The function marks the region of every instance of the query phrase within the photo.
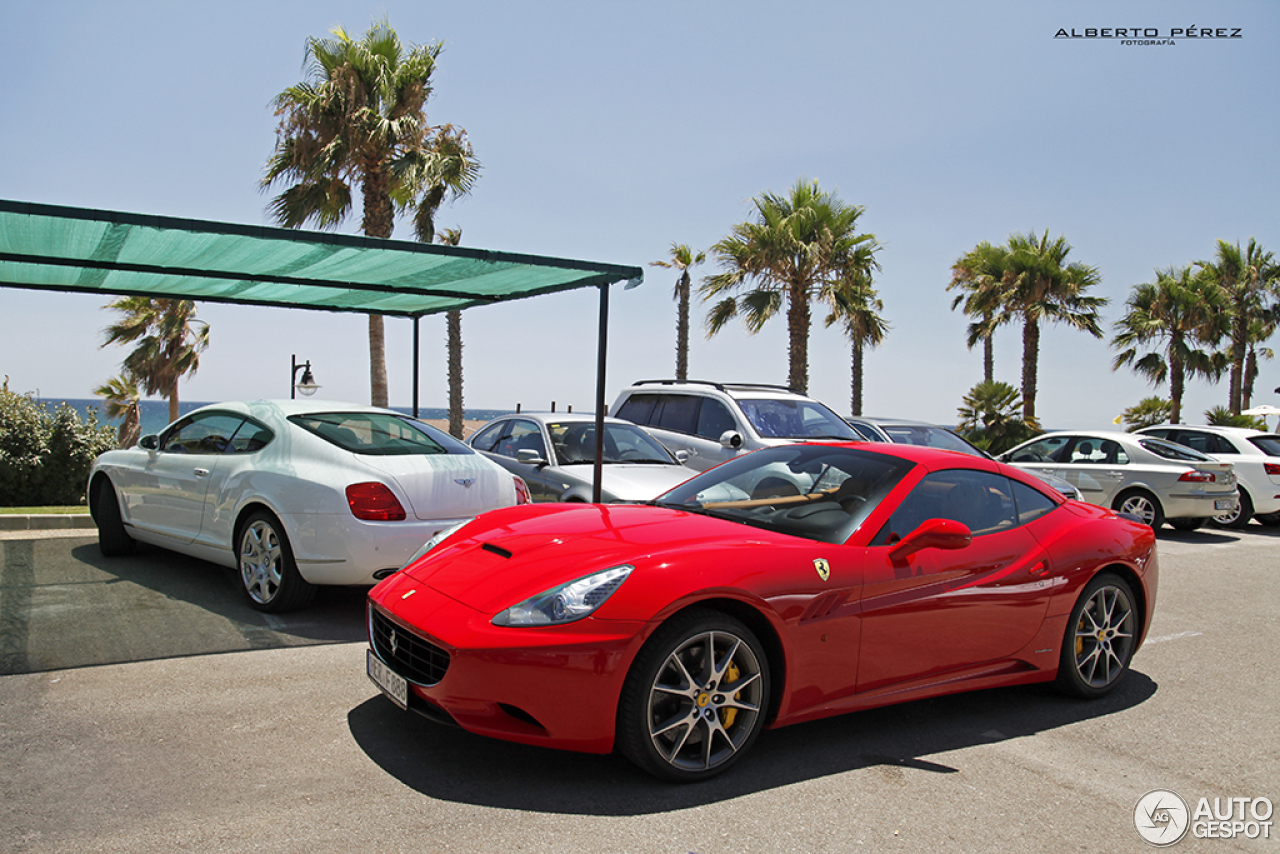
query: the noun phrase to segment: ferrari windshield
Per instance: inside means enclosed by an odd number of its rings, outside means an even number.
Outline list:
[[[658,498],[654,504],[710,515],[786,534],[831,543],[843,543],[915,464],[901,458],[849,448],[814,445],[791,445],[760,450],[729,461],[698,476]]]

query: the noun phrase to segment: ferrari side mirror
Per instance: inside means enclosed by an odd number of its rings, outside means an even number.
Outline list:
[[[963,524],[953,520],[936,518],[927,520],[892,547],[889,552],[890,560],[896,563],[904,561],[910,555],[927,548],[954,550],[965,548],[972,542],[971,530]]]

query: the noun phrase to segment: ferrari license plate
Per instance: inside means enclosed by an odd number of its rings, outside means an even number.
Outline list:
[[[1231,499],[1217,499],[1215,502],[1215,510],[1225,511],[1234,509],[1236,505],[1235,501]]]
[[[402,709],[407,709],[408,701],[408,685],[407,680],[397,674],[388,667],[370,650],[366,650],[366,665],[367,675],[380,689]]]

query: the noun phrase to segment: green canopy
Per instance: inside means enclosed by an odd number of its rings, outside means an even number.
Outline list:
[[[592,286],[601,289],[596,388],[597,425],[603,425],[605,360],[607,345],[608,285],[621,281],[637,286],[643,278],[642,268],[337,234],[240,225],[0,200],[0,287],[165,298],[414,317],[413,404],[418,411],[418,318],[428,314]],[[594,500],[600,501],[603,429],[597,429]]]
[[[0,200],[0,287],[169,298],[419,317],[449,310],[622,281],[639,283],[644,273],[640,268],[402,241],[44,205]]]

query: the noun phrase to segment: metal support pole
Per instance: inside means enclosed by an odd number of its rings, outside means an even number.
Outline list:
[[[413,367],[412,374],[413,380],[412,409],[414,418],[419,417],[419,356],[420,340],[419,317],[414,315],[413,322]]]
[[[609,286],[606,282],[600,286],[600,300],[595,415],[596,439],[592,501],[597,504],[601,502],[602,494],[602,466],[604,445],[605,392],[609,294]]]

